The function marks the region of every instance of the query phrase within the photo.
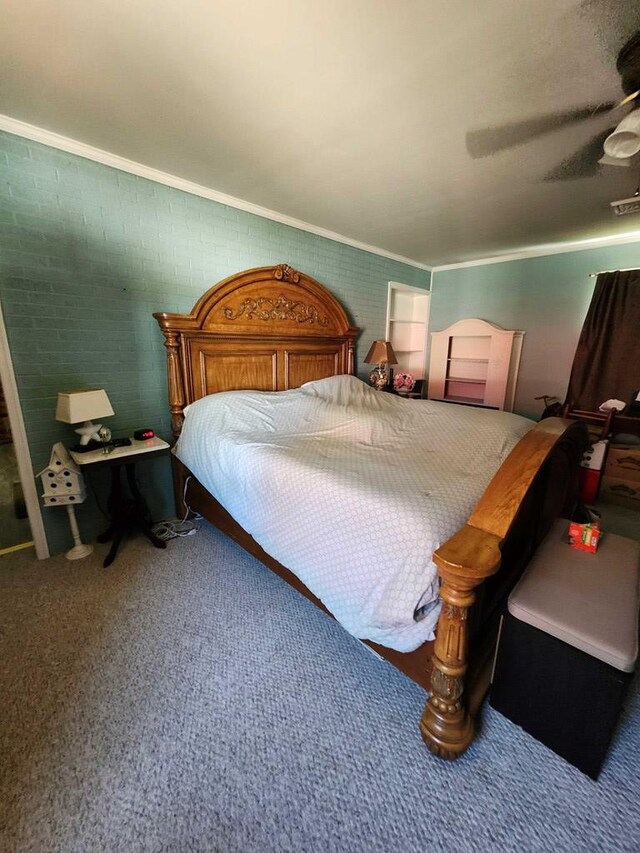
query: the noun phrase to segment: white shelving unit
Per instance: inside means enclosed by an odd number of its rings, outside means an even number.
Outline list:
[[[399,362],[393,369],[397,372],[408,372],[416,379],[424,380],[426,375],[426,363],[430,298],[430,291],[396,282],[389,282],[387,308],[386,338],[392,345]]]
[[[513,411],[516,384],[524,332],[515,330],[506,330],[496,325],[480,319],[466,319],[458,322],[444,330],[432,333],[429,375],[429,398]]]

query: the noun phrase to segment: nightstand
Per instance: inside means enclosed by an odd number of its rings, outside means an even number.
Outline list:
[[[90,469],[100,466],[111,468],[111,488],[108,500],[110,523],[108,529],[98,537],[98,542],[112,541],[111,547],[102,565],[107,568],[114,560],[123,537],[127,533],[137,528],[158,548],[166,548],[166,543],[158,538],[152,531],[152,524],[146,502],[138,488],[135,477],[135,462],[167,454],[169,450],[169,444],[162,439],[155,437],[144,441],[131,440],[131,445],[113,448],[106,454],[102,448],[84,453],[71,451],[72,458],[83,469]],[[129,493],[127,498],[124,493],[121,473],[124,467]]]
[[[402,394],[392,388],[386,388],[382,389],[387,393],[389,393],[402,398],[417,399],[421,399],[423,394],[419,391],[412,391],[406,394]]]

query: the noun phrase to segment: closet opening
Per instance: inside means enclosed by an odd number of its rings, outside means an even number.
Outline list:
[[[34,547],[37,559],[45,559],[50,556],[40,508],[40,502],[36,487],[26,433],[3,315],[0,306],[0,555],[25,548]]]

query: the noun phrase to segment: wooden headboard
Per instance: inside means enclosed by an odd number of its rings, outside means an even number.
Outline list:
[[[317,281],[285,264],[243,271],[211,287],[198,301],[189,314],[154,313],[165,337],[172,432],[177,436],[183,424],[183,408],[201,397],[221,391],[247,389],[275,391],[298,387],[305,382],[354,371],[354,342],[359,330],[351,326],[344,310],[336,298]]]

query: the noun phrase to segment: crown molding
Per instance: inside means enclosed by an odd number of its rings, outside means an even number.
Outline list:
[[[191,194],[303,231],[434,274],[438,272],[493,264],[630,243],[640,242],[640,230],[612,236],[534,246],[503,254],[450,264],[431,266],[353,239],[332,231],[235,197],[122,157],[87,144],[7,116],[0,114],[0,131],[4,131],[30,140],[173,188]]]
[[[591,238],[582,240],[540,245],[522,249],[514,252],[491,257],[476,259],[464,262],[433,266],[432,275],[438,272],[478,266],[488,265],[518,260],[586,250],[630,243],[640,242],[640,230],[607,237]]]
[[[423,270],[431,272],[432,267],[411,259],[353,239],[329,230],[201,185],[130,160],[84,143],[4,115],[0,114],[0,130],[37,142],[170,187],[187,193],[205,198],[255,215],[300,230]]]

